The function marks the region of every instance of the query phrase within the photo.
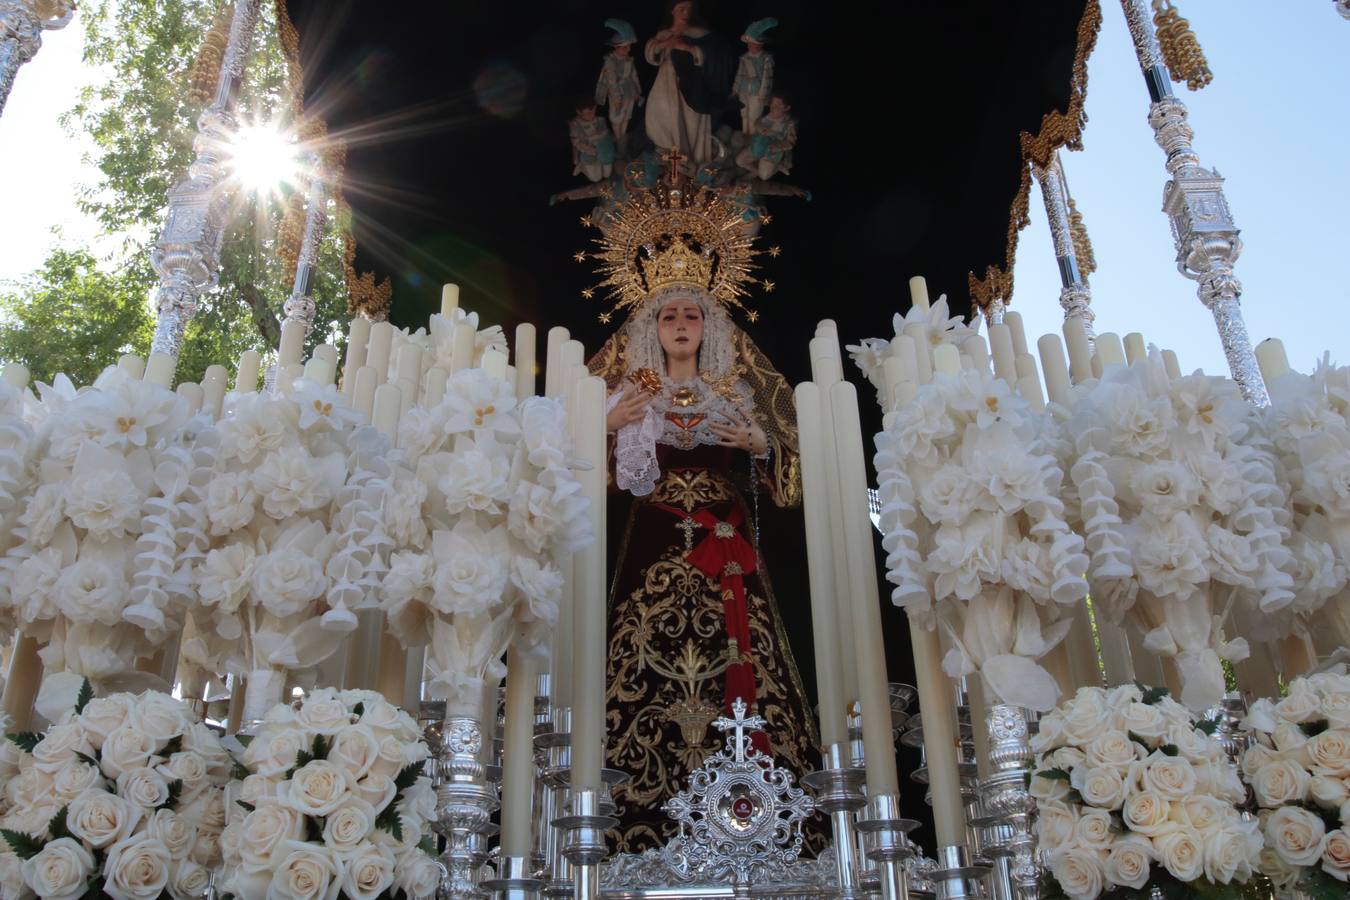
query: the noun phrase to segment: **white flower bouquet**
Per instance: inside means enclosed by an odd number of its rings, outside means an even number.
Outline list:
[[[434,897],[441,873],[431,827],[436,815],[436,797],[429,778],[421,774],[430,752],[413,719],[374,692],[318,690],[296,705],[277,705],[270,710],[242,754],[241,781],[229,785],[228,823],[220,839],[224,862],[221,890],[243,900],[282,898],[286,900],[368,900],[401,892],[411,900]]]
[[[969,325],[959,316],[951,316],[945,293],[927,309],[913,306],[903,315],[898,313],[893,316],[894,335],[899,338],[909,326],[921,325],[929,345],[952,344],[959,349],[964,341],[978,334],[981,317],[975,316]],[[876,390],[879,398],[883,396],[885,389],[884,363],[891,346],[891,340],[883,338],[865,338],[857,345],[849,345],[845,348],[856,365]]]
[[[1350,678],[1343,674],[1320,674],[1292,680],[1284,699],[1255,701],[1244,724],[1254,739],[1242,759],[1243,776],[1252,789],[1265,842],[1260,868],[1279,889],[1297,887],[1315,897],[1344,897],[1349,890],[1350,874]]]
[[[26,393],[22,393],[6,382],[0,380],[0,547],[9,547],[11,535],[24,506],[35,474],[29,458],[35,432],[26,418]],[[0,637],[7,641],[18,624],[13,605],[0,603]],[[0,570],[7,564],[0,560]],[[0,582],[6,578],[0,571]]]
[[[37,483],[25,502],[13,535],[17,540],[0,565],[0,601],[26,633],[46,643],[41,654],[48,672],[75,674],[52,682],[72,698],[82,675],[100,681],[134,670],[137,657],[152,655],[180,625],[192,587],[183,563],[203,541],[202,495],[192,477],[196,468],[198,432],[207,427],[205,419],[191,419],[188,401],[165,388],[133,378],[119,368],[109,368],[89,388],[77,392],[63,376],[52,387],[41,385],[41,423],[31,449],[37,464]]]
[[[0,827],[5,849],[0,854],[0,895],[7,899],[75,900],[97,890],[116,900],[154,900],[166,893],[175,900],[203,897],[211,874],[221,864],[220,839],[225,824],[224,787],[233,766],[216,733],[197,720],[186,704],[163,693],[115,694],[95,699],[86,680],[75,707],[44,733],[9,734],[0,751],[0,773],[7,777]]]
[[[1099,896],[1145,899],[1156,886],[1167,897],[1242,898],[1262,855],[1257,821],[1239,812],[1247,793],[1219,743],[1193,721],[1187,709],[1166,696],[1166,690],[1127,685],[1113,689],[1083,688],[1071,699],[1041,719],[1039,732],[1031,741],[1038,758],[1029,790],[1036,799],[1038,842],[1049,872],[1042,896],[1090,900]]]
[[[443,401],[433,409],[411,409],[400,424],[399,448],[382,505],[385,530],[395,545],[380,591],[389,629],[405,646],[428,646],[432,694],[474,715],[481,700],[484,678],[503,678],[502,656],[511,643],[545,653],[551,627],[556,623],[563,580],[557,557],[586,545],[592,538],[580,485],[569,467],[571,444],[561,403],[536,396],[517,403],[512,385],[479,369],[463,369],[448,378]]]
[[[1089,576],[1095,606],[1115,622],[1130,618],[1140,630],[1147,650],[1176,660],[1182,683],[1181,702],[1195,711],[1217,704],[1225,688],[1221,660],[1240,661],[1249,653],[1245,639],[1225,640],[1224,627],[1234,607],[1280,608],[1293,598],[1285,498],[1277,483],[1275,458],[1252,437],[1255,413],[1229,379],[1198,374],[1170,380],[1157,354],[1128,367],[1115,367],[1101,379],[1077,386],[1068,428],[1075,444],[1070,473],[1078,498],[1073,517],[1083,531],[1091,557]]]
[[[353,610],[373,606],[387,541],[363,496],[389,443],[372,428],[357,425],[360,418],[334,388],[300,380],[288,394],[237,394],[213,431],[214,443],[197,478],[204,484],[205,518],[210,545],[192,567],[196,632],[208,650],[196,647],[197,656],[216,659],[211,669],[248,677],[244,719],[253,722],[280,699],[286,672],[311,668],[333,653],[356,624]]]
[[[911,621],[929,628],[940,624],[953,646],[943,665],[954,678],[978,670],[1001,702],[1040,711],[1052,709],[1060,691],[1050,674],[1034,661],[1060,642],[1070,627],[1069,611],[1086,597],[1084,541],[1068,528],[1059,494],[1063,473],[1054,455],[1054,419],[1032,410],[1026,401],[989,373],[966,369],[957,378],[939,374],[919,390],[914,400],[896,411],[889,427],[876,437],[881,526],[893,601],[910,613]]]

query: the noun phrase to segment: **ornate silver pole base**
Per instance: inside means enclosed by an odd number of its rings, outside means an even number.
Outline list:
[[[2,114],[19,68],[34,57],[42,44],[41,33],[45,30],[57,30],[67,26],[77,9],[74,0],[0,0],[0,114]]]
[[[437,766],[440,782],[436,787],[438,801],[436,830],[446,838],[446,848],[440,859],[447,872],[440,897],[486,899],[487,894],[478,883],[481,867],[487,856],[482,838],[492,826],[491,817],[499,804],[495,789],[486,782],[485,767],[479,758],[482,748],[481,722],[469,716],[448,716],[441,732],[442,742]]]
[[[913,846],[905,836],[919,825],[919,822],[901,817],[898,794],[877,794],[868,800],[856,829],[869,836],[868,857],[877,863],[882,900],[910,900],[905,860],[913,853]]]
[[[984,808],[989,814],[985,824],[999,823],[1005,827],[986,832],[991,841],[984,851],[988,857],[1005,861],[993,880],[996,891],[1002,890],[1001,883],[1006,879],[1010,896],[1023,900],[1033,900],[1037,897],[1040,872],[1036,859],[1036,841],[1033,831],[1035,800],[1028,792],[1029,774],[1034,763],[1034,754],[1030,745],[1032,714],[1023,708],[1002,704],[989,706],[986,719],[989,735],[990,774],[981,785]]]
[[[865,773],[863,769],[849,766],[848,744],[834,744],[827,748],[822,770],[804,775],[801,782],[814,792],[816,806],[831,816],[840,900],[853,900],[860,897],[856,831],[854,823],[854,812],[867,804],[863,790]]]
[[[503,857],[499,862],[498,877],[483,882],[482,887],[494,893],[502,900],[539,900],[544,882],[536,877],[536,872],[531,860],[520,857]]]
[[[607,853],[606,831],[619,821],[613,817],[601,814],[601,792],[593,790],[572,791],[570,802],[571,813],[555,819],[553,825],[562,832],[562,854],[572,863],[575,900],[595,900],[599,895],[599,865]]]
[[[986,896],[984,883],[989,873],[989,867],[973,862],[968,848],[964,845],[939,846],[936,855],[937,867],[928,875],[934,885],[936,900],[983,900]]]
[[[543,829],[544,881],[544,893],[551,897],[571,896],[573,889],[573,875],[570,862],[562,852],[561,834],[551,825],[565,808],[570,777],[570,707],[557,707],[553,711],[551,732],[536,736],[536,747],[546,754],[546,764],[542,767],[540,777],[548,801],[541,807],[547,824]]]

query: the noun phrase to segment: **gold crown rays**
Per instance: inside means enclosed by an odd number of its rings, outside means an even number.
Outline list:
[[[747,309],[742,301],[756,283],[768,294],[776,286],[770,281],[756,279],[754,258],[762,253],[779,256],[779,247],[763,251],[754,247],[755,231],[735,197],[715,188],[696,185],[678,171],[679,153],[672,152],[664,157],[671,167],[653,188],[630,187],[628,197],[621,201],[610,198],[611,207],[605,211],[603,225],[590,216],[581,217],[582,226],[601,228],[594,252],[579,251],[572,256],[578,262],[595,259],[610,309],[599,314],[601,323],[610,323],[614,313],[634,308],[660,288],[678,284],[703,290],[725,306],[743,309],[751,323],[759,317],[756,311]],[[581,292],[586,299],[593,299],[596,289],[588,287]],[[757,221],[767,225],[769,216],[763,216]]]

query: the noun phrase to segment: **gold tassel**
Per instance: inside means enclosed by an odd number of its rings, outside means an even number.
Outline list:
[[[1154,20],[1161,52],[1169,71],[1170,78],[1177,83],[1185,82],[1189,90],[1194,91],[1201,89],[1212,82],[1213,76],[1208,66],[1207,60],[1187,20],[1181,16],[1174,4],[1174,0],[1152,0]]]
[[[218,14],[200,46],[189,75],[189,97],[192,102],[203,105],[211,101],[215,95],[224,53],[228,42],[230,19],[225,10]]]
[[[1068,202],[1071,238],[1080,272],[1085,276],[1095,272],[1097,267],[1092,244],[1081,213],[1077,208],[1073,198],[1069,197]]]

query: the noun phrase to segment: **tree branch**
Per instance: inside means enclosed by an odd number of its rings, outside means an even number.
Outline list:
[[[281,330],[279,321],[273,312],[269,309],[266,299],[256,287],[250,284],[244,284],[239,287],[242,294],[249,306],[253,321],[263,339],[272,350],[279,350]]]

